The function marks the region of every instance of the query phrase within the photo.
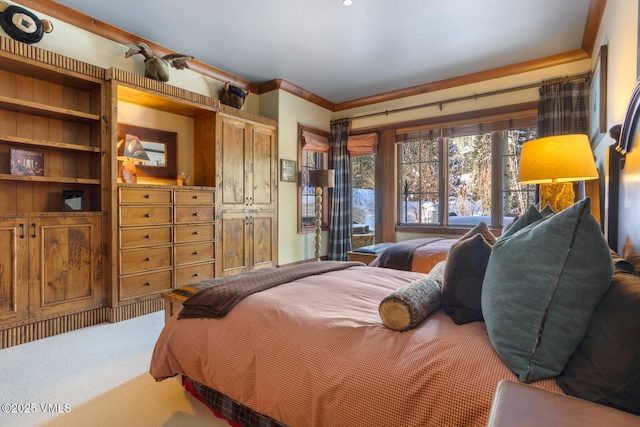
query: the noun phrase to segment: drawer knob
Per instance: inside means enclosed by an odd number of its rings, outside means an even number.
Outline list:
[[[195,232],[192,234],[197,235],[199,234],[199,231],[193,231]]]
[[[151,259],[150,257],[146,257],[148,258],[144,258],[146,259],[144,260],[148,262],[152,260]]]
[[[152,216],[150,215],[152,214],[148,213],[144,215],[146,216],[145,217],[149,218]]]
[[[192,215],[197,216],[200,214],[198,212],[193,212],[195,213]]]
[[[147,286],[151,286],[151,283],[150,282],[146,282],[145,285],[145,286],[149,287]]]
[[[151,198],[150,197],[150,194],[146,194],[144,197],[147,199]]]
[[[148,234],[144,237],[147,239],[150,239],[151,237],[152,236]]]
[[[198,199],[198,195],[194,195],[193,198],[194,199]]]
[[[194,273],[194,277],[199,277],[199,273]]]
[[[193,252],[193,255],[198,255],[199,253],[200,252],[197,251]]]

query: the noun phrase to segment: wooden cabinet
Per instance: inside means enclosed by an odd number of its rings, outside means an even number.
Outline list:
[[[138,185],[122,184],[118,186],[119,233],[118,270],[118,303],[125,303],[151,297],[158,298],[159,293],[184,285],[214,277],[215,273],[215,190],[210,188],[192,188],[168,186]]]
[[[0,283],[0,294],[5,297],[0,299],[0,320],[5,321],[21,321],[65,312],[82,308],[88,308],[101,304],[103,295],[99,286],[98,267],[101,262],[97,246],[101,236],[101,219],[97,216],[89,216],[20,217],[7,222],[0,229],[0,244],[3,270],[3,279]]]
[[[277,216],[274,211],[253,211],[243,213],[233,212],[224,213],[220,217],[221,240],[220,249],[221,254],[218,259],[220,267],[219,274],[225,276],[259,268],[276,266],[277,245],[275,232]]]
[[[119,186],[118,191],[119,244],[118,263],[118,301],[121,302],[173,289],[172,269],[173,265],[173,191],[168,188],[156,188],[144,186]]]
[[[196,190],[192,189],[175,189],[175,226],[174,230],[175,240],[175,261],[176,265],[175,282],[176,287],[192,284],[215,277],[216,246],[215,233],[215,191],[211,189]]]
[[[217,259],[218,275],[224,276],[264,267],[271,267],[277,265],[277,139],[275,122],[264,118],[220,106],[221,110],[216,116],[216,143],[214,147],[199,141],[195,151],[208,154],[195,157],[196,183],[203,185],[217,185],[218,232],[220,239]],[[215,173],[211,173],[211,160],[215,161]]]
[[[3,39],[0,47],[0,208],[0,348],[6,347],[104,321],[104,255],[103,246],[104,200],[103,185],[108,175],[105,167],[108,158],[104,149],[107,132],[104,114],[103,94],[105,85],[103,69],[30,46],[26,50],[21,43]],[[72,193],[77,203],[65,204],[65,195]]]

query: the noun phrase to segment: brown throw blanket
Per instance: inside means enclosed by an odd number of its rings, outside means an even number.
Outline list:
[[[289,267],[264,269],[229,277],[208,280],[195,285],[199,290],[184,301],[182,310],[177,319],[190,318],[220,318],[225,316],[236,304],[249,295],[286,283],[305,277],[344,269],[355,266],[365,266],[360,262],[326,261],[321,262],[305,263]]]
[[[413,239],[403,242],[396,243],[386,248],[380,255],[378,261],[378,267],[397,269],[398,270],[411,271],[413,256],[415,250],[420,247],[435,241],[442,240],[441,238],[420,238],[418,239]]]

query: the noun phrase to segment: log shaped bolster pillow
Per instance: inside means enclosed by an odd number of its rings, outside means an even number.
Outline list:
[[[441,290],[440,285],[431,277],[424,278],[405,285],[390,293],[382,300],[379,306],[379,313],[384,325],[391,330],[400,331],[404,331],[412,329],[419,325],[427,316],[439,308],[440,304]]]

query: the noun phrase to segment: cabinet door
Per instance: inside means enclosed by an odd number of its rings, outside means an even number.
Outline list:
[[[241,210],[248,206],[251,196],[248,184],[250,175],[253,167],[249,149],[248,124],[241,120],[223,116],[220,122],[220,142],[218,146],[218,156],[217,163],[220,167],[217,180],[220,203],[219,210]]]
[[[220,232],[222,237],[220,245],[221,253],[217,255],[217,262],[219,266],[219,276],[225,276],[234,274],[249,270],[249,248],[248,244],[250,223],[247,214],[243,213],[223,213],[220,219]]]
[[[250,209],[255,210],[275,210],[277,181],[278,174],[277,163],[277,150],[275,130],[273,128],[257,125],[253,125],[252,132],[251,152],[253,164],[253,173],[249,176],[252,193],[250,201]]]
[[[0,223],[0,322],[10,322],[24,320],[28,315],[28,267],[27,263],[28,257],[28,241],[26,235],[27,220],[23,218]]]
[[[29,295],[31,316],[40,316],[89,307],[101,303],[102,295],[101,282],[98,278],[99,270],[102,266],[100,251],[101,222],[99,217],[66,216],[68,217],[52,217],[32,218],[29,224],[28,234],[29,242]]]
[[[277,262],[276,258],[277,250],[277,216],[275,211],[255,211],[250,214],[250,223],[251,227],[250,242],[251,251],[250,254],[250,261],[252,269],[270,267],[275,266]]]

